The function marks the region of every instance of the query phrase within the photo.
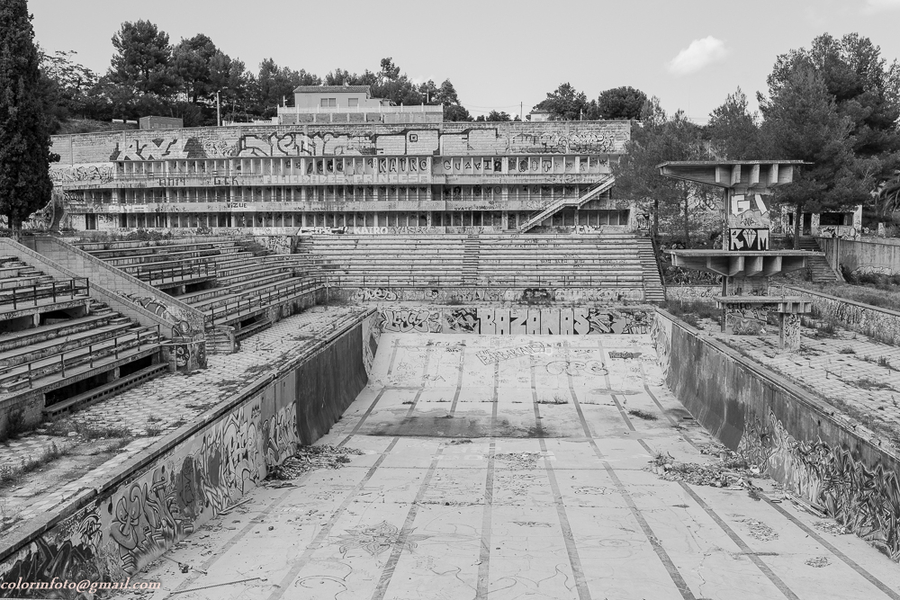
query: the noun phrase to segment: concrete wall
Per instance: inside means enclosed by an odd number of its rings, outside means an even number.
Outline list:
[[[332,341],[277,374],[265,375],[192,423],[172,433],[149,450],[119,466],[99,488],[81,492],[61,510],[47,515],[26,535],[0,548],[0,580],[49,581],[56,576],[63,580],[124,581],[243,496],[263,480],[268,469],[292,454],[299,444],[310,444],[324,434],[367,383],[364,347],[378,342],[372,337],[371,314],[336,335]]]
[[[644,302],[644,288],[508,288],[504,287],[492,288],[481,287],[463,288],[395,287],[367,287],[365,288],[333,288],[330,292],[331,297],[353,302],[373,302],[378,303],[404,301],[426,302],[435,304],[488,302],[493,303],[528,304],[581,305],[594,303],[599,304],[631,304]]]
[[[350,124],[187,128],[182,130],[105,132],[53,137],[52,151],[60,154],[62,160],[53,167],[55,180],[65,187],[80,187],[112,176],[109,161],[128,161],[243,157],[360,156],[398,156],[407,155],[482,156],[520,154],[622,153],[626,142],[630,139],[630,123],[626,121],[562,121],[542,123],[515,122],[505,123],[439,123],[411,127],[407,125]],[[79,165],[79,170],[66,169],[65,165]]]
[[[792,295],[800,295],[811,298],[813,302],[813,315],[835,320],[842,326],[892,345],[900,345],[900,312],[872,306],[835,296],[802,288],[795,288],[784,286],[785,292]]]
[[[900,486],[897,475],[900,470],[900,456],[895,449],[880,440],[874,443],[857,431],[858,425],[833,412],[832,408],[782,377],[768,370],[721,343],[706,336],[660,309],[653,320],[652,336],[670,388],[697,420],[721,441],[764,470],[788,490],[824,508],[832,516],[895,560],[900,560]]]
[[[857,240],[820,238],[819,242],[826,254],[827,259],[831,265],[842,265],[853,274],[864,274],[873,273],[891,275],[900,275],[900,240],[886,239],[875,240],[871,239]]]
[[[666,285],[666,298],[670,301],[679,301],[683,302],[702,301],[714,303],[713,297],[722,295],[722,285],[704,286]]]
[[[385,332],[508,335],[526,334],[531,335],[643,334],[649,333],[651,318],[647,308],[584,308],[536,307],[526,308],[461,307],[379,307],[380,326]]]
[[[34,246],[35,251],[80,276],[89,278],[91,283],[114,292],[123,299],[144,307],[163,319],[168,326],[162,331],[165,336],[188,337],[202,335],[205,328],[204,316],[202,312],[132,276],[73,246],[52,237],[34,237],[27,241]]]

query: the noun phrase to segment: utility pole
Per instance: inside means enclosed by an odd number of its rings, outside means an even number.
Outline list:
[[[220,94],[220,90],[217,90],[216,100],[217,102],[217,126],[221,127],[221,111]]]

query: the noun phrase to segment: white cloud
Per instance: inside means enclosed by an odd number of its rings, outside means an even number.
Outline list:
[[[701,39],[693,40],[687,48],[681,50],[676,57],[669,62],[668,67],[669,72],[675,75],[685,75],[696,72],[713,63],[721,61],[727,56],[728,52],[723,41],[711,36]]]
[[[863,13],[870,15],[885,11],[896,10],[900,10],[900,0],[866,0],[866,3],[863,9]]]

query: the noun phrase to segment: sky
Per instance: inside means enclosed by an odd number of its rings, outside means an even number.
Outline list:
[[[29,0],[36,40],[45,51],[75,50],[77,61],[101,74],[107,71],[114,50],[110,40],[124,21],[150,20],[169,35],[172,44],[203,32],[225,53],[242,60],[253,73],[264,58],[272,57],[277,64],[324,75],[338,67],[353,72],[378,71],[381,58],[389,56],[414,81],[451,79],[464,106],[475,116],[496,110],[515,115],[527,112],[565,81],[594,99],[605,89],[628,85],[659,98],[667,113],[682,109],[695,123],[705,123],[712,111],[740,86],[756,109],[756,91],[766,92],[766,79],[778,55],[810,45],[814,38],[826,32],[837,37],[853,32],[872,39],[889,63],[900,57],[900,0],[757,0],[737,3],[732,0],[516,0],[454,0],[450,2],[399,0],[269,0],[265,2],[177,0]]]

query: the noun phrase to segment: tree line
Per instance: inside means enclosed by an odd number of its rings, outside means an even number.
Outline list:
[[[100,75],[79,63],[73,51],[41,52],[41,66],[43,93],[52,131],[58,130],[61,124],[71,119],[107,121],[114,119],[134,119],[148,115],[182,117],[186,126],[216,125],[217,94],[224,120],[246,122],[276,116],[278,106],[293,103],[293,90],[300,85],[369,85],[374,97],[385,98],[398,105],[438,104],[444,107],[444,120],[473,120],[461,103],[453,83],[447,78],[439,85],[432,80],[416,84],[389,58],[383,58],[377,71],[365,70],[361,75],[338,67],[324,76],[278,64],[271,58],[264,59],[256,72],[249,71],[244,62],[227,54],[208,36],[201,33],[172,45],[168,34],[149,21],[141,20],[134,22],[124,22],[112,38],[113,52],[107,73]]]
[[[566,82],[533,107],[553,120],[631,119],[633,132],[625,154],[611,165],[617,181],[616,196],[632,200],[652,215],[654,234],[661,218],[681,223],[686,243],[690,243],[693,207],[712,199],[708,189],[660,177],[657,164],[673,160],[799,159],[811,164],[800,169],[793,185],[777,189],[775,201],[793,209],[797,223],[801,214],[864,204],[869,221],[889,221],[900,206],[900,66],[881,57],[881,49],[864,36],[850,34],[838,39],[826,33],[814,39],[810,46],[779,55],[767,80],[767,91],[756,93],[760,112],[751,114],[746,94],[739,88],[711,113],[707,126],[696,125],[680,110],[671,115],[662,110],[659,99],[629,86],[608,89],[592,100]],[[264,60],[254,74],[240,59],[229,56],[203,33],[172,45],[167,34],[149,21],[125,22],[112,38],[114,51],[107,72],[100,76],[77,62],[73,52],[36,50],[26,0],[8,0],[0,10],[0,212],[16,222],[49,200],[49,186],[27,174],[43,172],[53,157],[44,136],[68,120],[80,118],[104,121],[156,114],[183,117],[186,126],[215,125],[217,92],[225,119],[239,122],[275,116],[278,106],[293,99],[293,90],[300,85],[370,85],[374,96],[404,105],[441,104],[447,121],[475,121],[462,104],[450,79],[414,83],[389,57],[381,59],[379,69],[360,74],[337,68],[323,77]],[[505,121],[519,118],[493,110],[476,120]],[[32,152],[35,169],[23,168],[21,160]]]
[[[900,67],[895,59],[889,64],[881,55],[880,48],[865,37],[852,33],[839,38],[824,34],[814,39],[809,48],[801,48],[778,56],[767,80],[767,93],[757,92],[759,113],[750,113],[748,99],[740,88],[728,95],[724,103],[712,112],[707,126],[694,125],[681,110],[668,116],[654,97],[643,104],[639,121],[634,124],[626,152],[613,168],[618,196],[638,202],[652,217],[654,235],[658,232],[660,216],[681,224],[685,244],[689,244],[693,218],[691,207],[702,203],[712,190],[659,176],[657,164],[678,160],[801,160],[809,163],[798,170],[791,185],[776,188],[774,200],[794,213],[794,223],[799,225],[801,213],[835,210],[863,204],[865,223],[891,222],[900,206]],[[799,247],[800,226],[795,228],[794,247]]]

